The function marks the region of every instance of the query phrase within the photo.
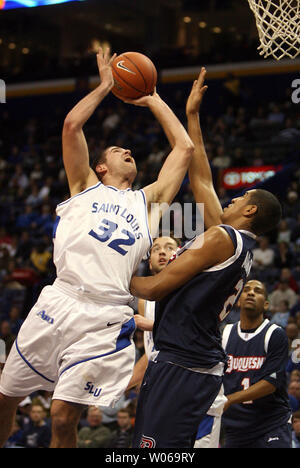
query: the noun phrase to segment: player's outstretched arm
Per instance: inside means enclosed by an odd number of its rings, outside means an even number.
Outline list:
[[[72,196],[97,183],[98,179],[95,173],[91,168],[89,162],[89,155],[87,143],[83,131],[83,127],[98,106],[113,87],[113,80],[111,68],[111,64],[116,55],[110,58],[109,48],[105,53],[100,49],[97,55],[97,60],[101,82],[99,86],[79,102],[68,114],[64,122],[62,138],[63,142],[63,159],[69,186],[71,196]]]
[[[193,154],[194,146],[184,127],[170,108],[160,97],[155,90],[154,94],[132,101],[125,101],[133,104],[143,106],[147,106],[152,112],[161,125],[171,146],[172,150],[165,161],[156,181],[150,185],[144,188],[147,198],[148,208],[150,208],[152,203],[165,203],[170,204],[177,193],[187,172]]]
[[[175,260],[169,264],[159,273],[150,277],[140,277],[134,276],[131,281],[130,288],[131,293],[135,296],[143,299],[159,301],[169,294],[183,285],[190,280],[197,274],[206,269],[224,262],[234,254],[234,247],[232,241],[226,231],[223,228],[215,226],[210,228],[203,234],[197,238],[190,249],[188,249]]]
[[[204,84],[206,73],[205,68],[202,68],[200,73],[198,79],[194,81],[186,106],[186,111],[188,127],[188,132],[195,146],[194,154],[189,167],[189,177],[192,190],[196,203],[204,203],[204,219],[205,227],[207,228],[221,223],[222,208],[214,188],[213,183],[212,175],[204,144],[200,123],[199,111],[202,100],[207,88]]]

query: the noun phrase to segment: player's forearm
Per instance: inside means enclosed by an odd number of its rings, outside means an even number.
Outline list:
[[[267,381],[266,380],[262,380],[252,385],[248,388],[246,390],[242,390],[225,396],[229,400],[224,407],[233,405],[231,404],[236,404],[245,402],[249,401],[253,401],[268,395],[272,393],[276,390],[276,387]]]
[[[81,100],[68,114],[65,120],[64,125],[64,129],[81,129],[88,120],[93,114],[98,106],[107,95],[110,91],[111,88],[106,85],[101,85],[101,83],[98,87]]]
[[[143,380],[144,375],[147,368],[148,363],[148,359],[146,354],[144,354],[138,361],[135,366],[134,369],[133,374],[129,383],[126,390],[129,390],[135,387],[140,384]]]
[[[184,127],[176,116],[166,103],[157,95],[154,99],[150,102],[149,107],[152,112],[161,125],[172,148],[177,146],[185,150],[191,151],[194,149],[193,144]]]
[[[189,169],[189,175],[191,182],[195,179],[200,179],[201,183],[212,184],[212,175],[204,144],[200,123],[199,112],[187,113],[188,133],[195,147],[193,157],[190,164]]]

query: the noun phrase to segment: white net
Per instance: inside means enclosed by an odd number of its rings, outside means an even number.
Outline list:
[[[279,60],[284,57],[295,58],[300,52],[300,0],[248,0],[249,5],[255,16],[256,24],[259,36],[260,44],[258,48],[260,54],[266,58],[271,56],[277,60]]]

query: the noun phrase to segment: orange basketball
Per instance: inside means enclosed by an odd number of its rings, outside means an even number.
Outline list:
[[[114,86],[112,89],[112,93],[119,98],[124,100],[129,99],[136,99],[149,94],[153,92],[157,82],[157,71],[152,61],[146,56],[140,53],[134,52],[126,52],[121,54],[115,58],[112,64],[112,69],[114,80]]]

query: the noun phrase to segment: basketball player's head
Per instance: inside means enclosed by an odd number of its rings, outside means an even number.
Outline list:
[[[247,229],[257,235],[262,235],[276,228],[281,218],[282,212],[281,206],[278,200],[271,192],[260,189],[255,189],[247,191],[243,196],[232,199],[230,204],[223,211],[222,218],[222,222],[226,224],[231,224],[241,229]]]
[[[267,298],[267,291],[265,286],[262,282],[253,279],[248,281],[245,285],[239,299],[238,304],[240,308],[241,314],[250,319],[255,319],[261,317],[263,318],[265,313],[268,309],[269,305]]]
[[[149,264],[149,268],[152,274],[153,275],[159,273],[167,264],[169,260],[178,248],[179,244],[178,240],[168,236],[163,236],[155,239],[152,246],[150,254]]]
[[[137,170],[136,166],[135,161],[131,154],[131,150],[122,148],[117,146],[111,146],[102,151],[102,153],[97,157],[96,157],[92,163],[92,167],[96,173],[97,177],[104,183],[109,178],[111,181],[111,178],[118,180],[127,181],[130,186],[133,182],[137,174]]]

